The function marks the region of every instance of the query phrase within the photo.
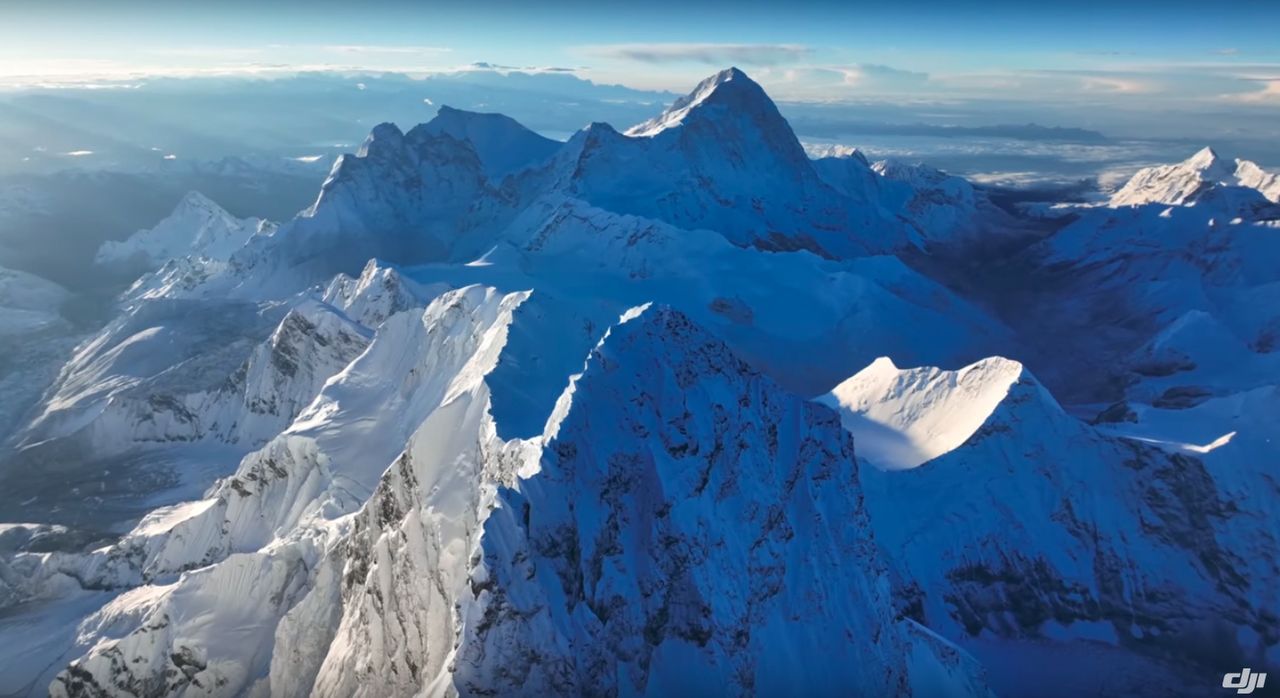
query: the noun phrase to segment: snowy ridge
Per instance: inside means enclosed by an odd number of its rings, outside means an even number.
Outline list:
[[[1008,394],[1011,386],[1024,376],[1022,364],[999,357],[989,358],[955,371],[946,371],[933,367],[899,370],[888,357],[881,357],[863,370],[837,386],[819,400],[839,410],[845,428],[855,435],[861,456],[881,469],[894,470],[912,468],[957,448],[976,432]]]
[[[193,191],[185,195],[171,214],[151,229],[138,231],[123,241],[106,241],[98,251],[96,261],[100,264],[139,262],[148,268],[158,267],[170,259],[188,256],[203,257],[223,261],[227,260],[254,235],[271,235],[275,229],[275,224],[256,218],[238,219],[202,194]]]
[[[323,301],[343,311],[349,317],[368,328],[377,328],[392,315],[417,307],[424,307],[429,300],[447,289],[439,288],[429,290],[406,278],[394,268],[380,263],[375,259],[371,259],[356,279],[340,273],[327,286],[322,296]]]
[[[527,284],[552,292],[560,298],[592,297],[615,317],[627,307],[647,300],[671,304],[726,339],[735,351],[764,367],[787,388],[808,396],[824,390],[887,350],[917,363],[969,361],[1000,340],[1006,330],[978,309],[891,256],[874,256],[833,264],[809,254],[766,254],[737,246],[712,231],[682,229],[644,217],[621,215],[572,199],[549,195],[531,204],[502,235],[512,247],[499,246],[491,265],[465,267],[465,275],[431,266],[413,270],[411,275],[424,282]],[[521,271],[517,281],[510,278],[512,267]],[[582,314],[597,318],[595,309]],[[814,359],[797,362],[797,355]]]

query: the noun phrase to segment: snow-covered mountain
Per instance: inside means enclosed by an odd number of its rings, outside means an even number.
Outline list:
[[[356,274],[354,262],[375,257],[399,264],[473,261],[504,240],[504,231],[524,208],[546,196],[567,196],[615,213],[655,219],[683,229],[711,229],[738,246],[777,250],[804,249],[832,259],[903,248],[918,237],[904,221],[841,193],[820,178],[792,131],[763,90],[740,71],[731,68],[707,79],[659,117],[621,133],[606,124],[591,124],[546,158],[547,143],[510,119],[449,109],[406,133],[390,123],[377,126],[358,152],[338,159],[314,206],[270,236],[257,237],[231,260],[235,278],[220,280],[235,292],[254,296],[285,281],[295,286],[322,282],[336,273]],[[514,144],[508,148],[494,148],[494,142]]]
[[[100,264],[134,264],[149,268],[157,267],[174,258],[189,256],[225,261],[254,235],[270,235],[274,230],[275,224],[256,218],[239,219],[233,216],[211,200],[198,192],[190,192],[180,201],[171,214],[152,228],[138,231],[124,241],[106,241],[97,252],[96,261]]]
[[[1263,170],[1253,162],[1239,159],[1232,161],[1222,157],[1210,147],[1205,147],[1186,160],[1176,164],[1151,167],[1140,170],[1110,197],[1109,204],[1114,207],[1157,203],[1184,205],[1195,203],[1201,195],[1212,189],[1222,187],[1239,187],[1255,190],[1272,202],[1280,202],[1280,178]]]
[[[598,123],[557,144],[503,116],[448,109],[409,131],[379,124],[357,152],[338,159],[314,204],[271,234],[248,233],[227,255],[210,254],[199,215],[161,236],[178,247],[120,297],[118,315],[75,348],[0,466],[0,629],[0,653],[0,693],[72,695],[328,695],[837,694],[963,696],[1034,693],[1009,660],[1049,647],[1067,675],[1093,674],[1101,652],[1116,676],[1260,664],[1280,647],[1275,551],[1280,532],[1275,466],[1277,228],[1253,170],[1180,203],[1079,207],[1045,240],[994,259],[964,250],[1021,226],[966,181],[917,164],[871,163],[854,151],[811,160],[763,89],[735,68],[712,75],[658,116],[623,133]],[[1169,677],[1147,687],[1155,696],[1205,693]],[[1069,397],[1065,409],[1025,364]]]

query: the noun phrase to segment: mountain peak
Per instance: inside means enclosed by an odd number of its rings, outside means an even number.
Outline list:
[[[1190,169],[1198,174],[1203,180],[1212,182],[1234,184],[1236,166],[1236,162],[1221,156],[1211,147],[1206,146],[1182,163],[1182,167]]]
[[[174,212],[170,215],[175,215],[184,210],[201,211],[220,212],[225,211],[217,203],[198,191],[192,190],[187,192],[175,207]]]
[[[383,122],[374,127],[357,152],[357,157],[367,157],[371,154],[375,156],[388,152],[402,149],[404,144],[404,134],[398,126],[389,122]]]
[[[1221,158],[1218,154],[1212,147],[1206,146],[1200,150],[1183,163],[1196,169],[1206,169],[1221,162]]]
[[[510,117],[500,114],[468,111],[442,105],[433,119],[412,129],[405,137],[412,143],[425,136],[431,137],[448,136],[457,140],[469,142],[480,158],[488,175],[497,178],[536,164],[550,157],[560,146],[559,142],[541,136]]]
[[[1212,147],[1205,147],[1187,159],[1177,164],[1149,167],[1137,171],[1124,186],[1111,197],[1110,205],[1114,207],[1155,203],[1183,205],[1196,201],[1201,195],[1218,185],[1238,186],[1242,184],[1236,174],[1236,163],[1221,157]]]
[[[651,137],[663,132],[683,125],[703,108],[714,105],[749,114],[763,113],[782,121],[772,101],[761,87],[738,68],[730,67],[704,79],[688,94],[676,100],[668,109],[653,119],[637,125],[626,131],[626,135],[636,137]]]

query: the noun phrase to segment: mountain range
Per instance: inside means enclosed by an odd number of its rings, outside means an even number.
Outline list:
[[[100,249],[100,264],[134,259],[147,269],[118,300],[115,316],[53,360],[47,386],[32,375],[0,469],[0,693],[104,696],[857,694],[934,696],[1087,695],[1105,681],[1129,695],[1201,695],[1218,688],[1222,673],[1280,657],[1280,482],[1277,478],[1280,224],[1275,176],[1206,149],[1183,163],[1140,171],[1107,202],[1028,209],[999,205],[968,181],[916,162],[870,161],[853,149],[811,158],[766,93],[739,69],[712,75],[655,117],[623,131],[596,122],[558,143],[506,117],[448,108],[408,131],[384,123],[335,163],[312,205],[281,224],[235,217],[196,193],[156,227]],[[57,291],[12,277],[23,288],[21,312],[56,313]],[[1048,652],[1055,667],[1029,679],[1025,658]]]

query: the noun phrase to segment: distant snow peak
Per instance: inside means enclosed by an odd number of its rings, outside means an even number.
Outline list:
[[[124,241],[106,241],[99,250],[95,260],[100,264],[139,263],[148,268],[155,268],[172,259],[193,255],[225,262],[254,235],[274,233],[275,225],[260,218],[237,218],[203,194],[193,191],[185,195],[176,206],[172,213],[152,228],[138,231]]]
[[[1151,203],[1182,205],[1193,204],[1205,194],[1222,187],[1239,187],[1255,190],[1271,202],[1280,202],[1280,178],[1263,170],[1253,162],[1239,159],[1231,160],[1221,157],[1212,147],[1205,147],[1187,159],[1177,164],[1144,168],[1133,175],[1127,183],[1110,198],[1109,204],[1114,207],[1141,205]]]

